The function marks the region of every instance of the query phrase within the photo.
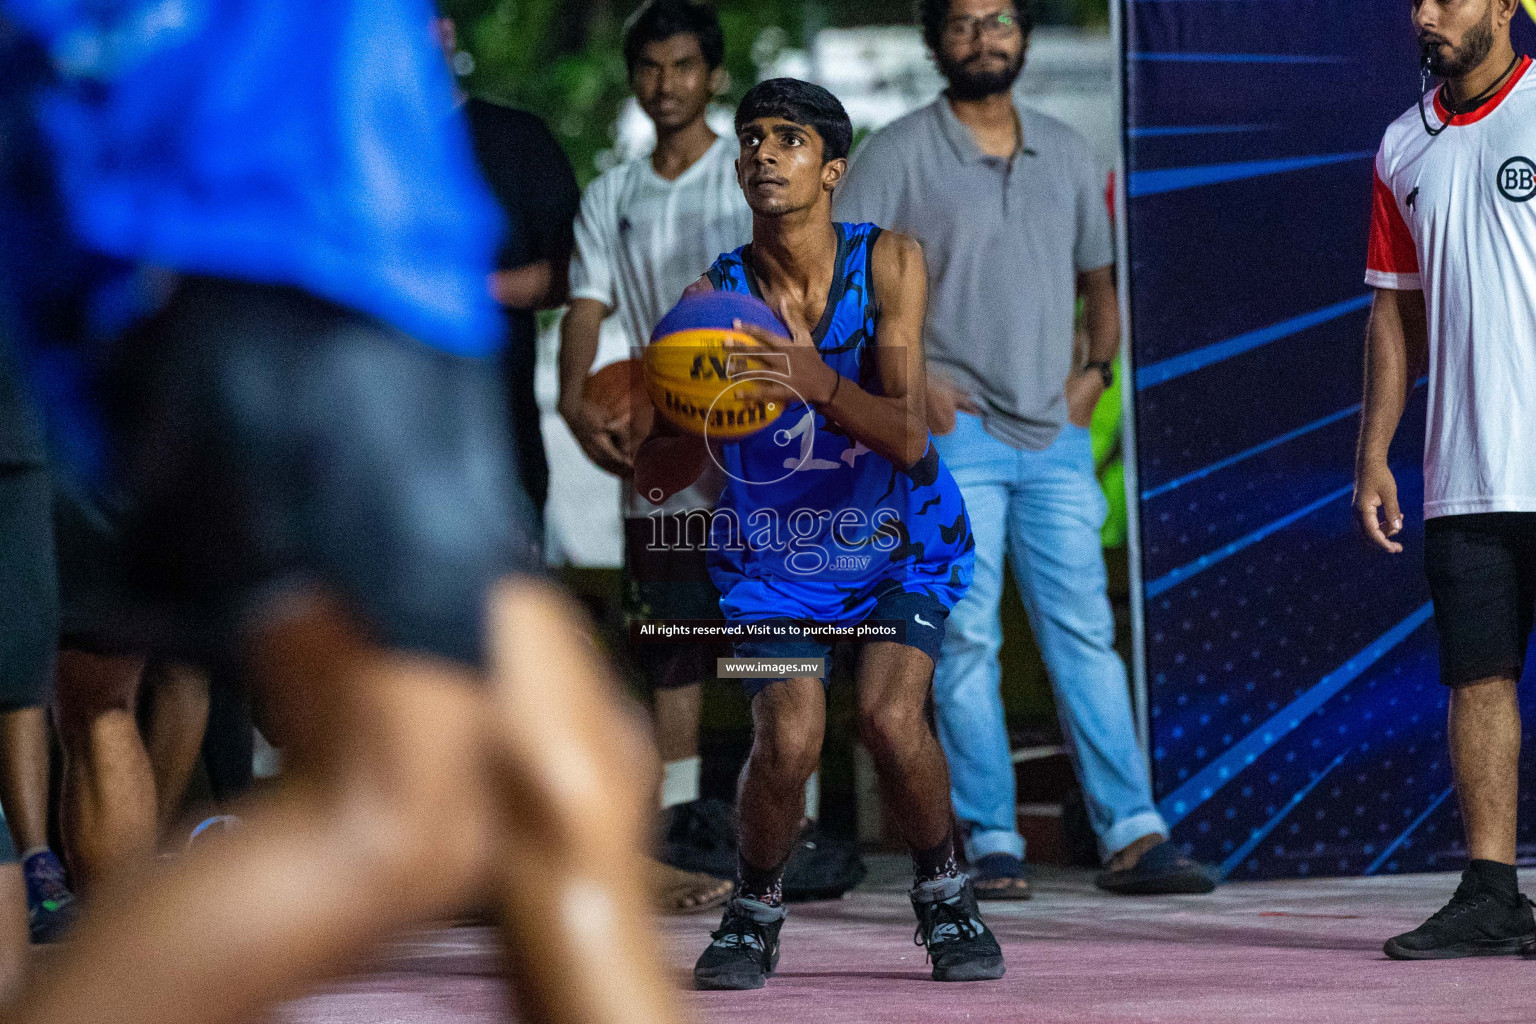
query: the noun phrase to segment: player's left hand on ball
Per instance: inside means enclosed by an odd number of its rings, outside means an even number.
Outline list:
[[[753,361],[752,370],[764,372],[765,376],[754,379],[753,384],[759,398],[788,402],[802,400],[814,404],[829,401],[837,381],[837,374],[822,358],[803,319],[791,316],[786,303],[781,303],[780,315],[792,334],[790,339],[737,319],[733,329],[754,339],[759,345],[728,344],[728,348],[741,352],[766,354],[767,358]]]

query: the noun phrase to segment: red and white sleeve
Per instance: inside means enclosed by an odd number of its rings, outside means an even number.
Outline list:
[[[1371,223],[1365,282],[1372,287],[1395,290],[1421,290],[1422,286],[1416,244],[1393,192],[1382,177],[1382,157],[1378,156],[1374,185]]]

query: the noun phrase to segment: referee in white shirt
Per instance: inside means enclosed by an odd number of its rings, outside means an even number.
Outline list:
[[[1417,929],[1386,941],[1385,953],[1400,960],[1536,953],[1536,920],[1529,900],[1519,892],[1514,866],[1521,725],[1517,694],[1536,608],[1536,204],[1536,75],[1511,46],[1510,26],[1520,0],[1415,0],[1413,16],[1428,70],[1443,80],[1442,86],[1388,128],[1377,161],[1367,283],[1377,288],[1367,346],[1365,401],[1357,456],[1355,509],[1362,531],[1379,547],[1398,554],[1403,518],[1387,457],[1413,375],[1428,364],[1429,402],[1425,458],[1425,559],[1439,638],[1442,681],[1450,688],[1448,741],[1471,861],[1451,902]]]

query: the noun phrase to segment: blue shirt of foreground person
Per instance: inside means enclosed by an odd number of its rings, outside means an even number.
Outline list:
[[[426,29],[433,15],[425,0],[328,0],[324,4],[279,0],[0,0],[0,14],[44,47],[51,72],[36,93],[35,114],[51,151],[63,221],[78,248],[126,264],[299,288],[380,319],[432,346],[459,356],[485,356],[499,349],[505,328],[486,289],[501,222],[476,169],[461,121],[442,115],[454,105],[448,73]],[[88,293],[95,282],[72,282]]]

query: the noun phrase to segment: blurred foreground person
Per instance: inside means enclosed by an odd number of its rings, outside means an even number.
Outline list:
[[[43,460],[42,430],[12,370],[7,338],[0,334],[0,801],[7,821],[0,829],[0,1003],[20,980],[27,964],[29,938],[42,943],[57,939],[74,919],[75,903],[64,883],[64,869],[46,843],[49,772],[46,708],[58,616],[47,471]]]
[[[548,470],[534,386],[537,339],[535,311],[560,306],[566,299],[573,244],[573,226],[581,196],[570,162],[549,130],[536,115],[463,94],[459,98],[479,167],[511,228],[499,251],[489,289],[505,315],[508,333],[501,359],[522,483],[540,517],[548,495]],[[666,913],[686,913],[719,905],[728,897],[731,883],[652,860],[646,868],[657,907]],[[452,19],[440,18],[434,27],[452,68],[462,54],[456,50],[457,31]],[[699,700],[696,693],[689,741],[696,756]],[[663,756],[667,753],[668,717],[657,716]],[[690,799],[697,798],[697,760],[694,756],[694,791]],[[668,764],[663,777],[670,779],[674,771]]]
[[[53,714],[62,755],[59,818],[61,846],[76,892],[93,892],[118,874],[144,868],[153,860],[166,804],[178,803],[195,764],[207,722],[207,677],[194,667],[147,656],[142,639],[124,640],[125,628],[116,619],[136,602],[127,588],[129,555],[123,510],[103,494],[94,494],[62,469],[54,474],[53,522],[59,594],[59,651]],[[155,714],[142,732],[138,714],[142,695],[151,699]]]
[[[9,351],[10,316],[0,311],[0,802],[5,818],[5,846],[24,867],[31,940],[44,944],[60,938],[73,921],[77,909],[60,861],[48,845],[49,742],[46,712],[58,633],[59,607],[51,512],[51,492],[42,427],[15,373]]]
[[[676,1018],[638,892],[644,747],[622,714],[584,628],[561,596],[534,578],[531,511],[513,472],[494,356],[502,326],[486,289],[497,222],[459,122],[440,118],[453,99],[420,0],[300,4],[287,0],[185,0],[168,19],[162,3],[1,2],[18,33],[0,28],[8,69],[39,75],[36,107],[55,167],[27,184],[58,183],[60,230],[0,232],[10,247],[78,245],[86,285],[82,321],[105,307],[116,267],[158,266],[181,275],[166,299],[111,346],[68,346],[35,332],[32,365],[106,370],[57,392],[85,424],[95,414],[102,465],[117,469],[132,513],[123,529],[136,603],[118,618],[126,635],[212,662],[224,647],[239,655],[285,739],[285,779],[234,834],[198,850],[141,888],[98,893],[66,956],[32,982],[6,1020],[194,1024],[241,1020],[318,979],[355,965],[377,941],[407,926],[491,902],[505,923],[511,976],[525,1016],[536,1020],[653,1022]],[[42,215],[45,191],[3,208]]]
[[[184,801],[207,740],[212,699],[210,674],[188,665],[158,660],[148,666],[141,687],[147,710],[141,722],[143,738],[152,772],[156,802],[156,830],[160,843],[164,844]],[[177,836],[174,846],[183,845],[187,836]]]
[[[206,676],[193,666],[132,655],[106,654],[67,645],[60,651],[55,716],[63,759],[60,801],[62,847],[76,891],[88,896],[123,872],[141,869],[153,860],[170,818],[179,808],[201,749],[207,717],[208,687]],[[136,708],[146,693],[153,713],[147,729],[141,729]]]
[[[1354,509],[1361,533],[1383,550],[1400,555],[1404,517],[1388,455],[1413,379],[1427,370],[1429,380],[1427,433],[1424,454],[1424,557],[1439,644],[1441,681],[1450,688],[1448,732],[1452,771],[1466,833],[1468,865],[1450,902],[1417,928],[1387,940],[1383,952],[1397,960],[1536,954],[1536,918],[1516,879],[1517,809],[1522,723],[1517,693],[1536,613],[1536,327],[1536,270],[1531,258],[1536,232],[1536,81],[1529,58],[1514,51],[1509,33],[1516,0],[1419,0],[1412,10],[1424,70],[1444,83],[1388,127],[1377,157],[1366,281],[1375,291],[1366,349],[1364,404],[1356,458]]]
[[[9,836],[0,829],[0,1005],[13,995],[25,979],[29,961],[28,909],[21,865]]]
[[[75,919],[78,905],[66,879],[63,864],[49,843],[47,827],[50,786],[49,730],[45,704],[48,688],[46,674],[32,703],[0,705],[0,805],[4,808],[7,839],[12,840],[24,872],[30,940],[44,945],[61,939]],[[5,635],[0,644],[13,650],[1,656],[9,662],[0,671],[15,678],[20,672],[15,661],[10,660],[15,644],[33,642],[27,633],[9,629],[23,619],[27,625],[37,622],[37,609],[11,603],[4,609]],[[16,523],[26,505],[5,507],[0,515]],[[3,585],[6,590],[29,587],[35,581],[12,578]],[[41,654],[45,674],[53,656],[50,643]],[[2,532],[0,544],[14,539],[9,531]],[[46,483],[46,471],[38,469],[37,474]],[[20,658],[23,667],[31,659]],[[46,520],[46,489],[43,512]]]

